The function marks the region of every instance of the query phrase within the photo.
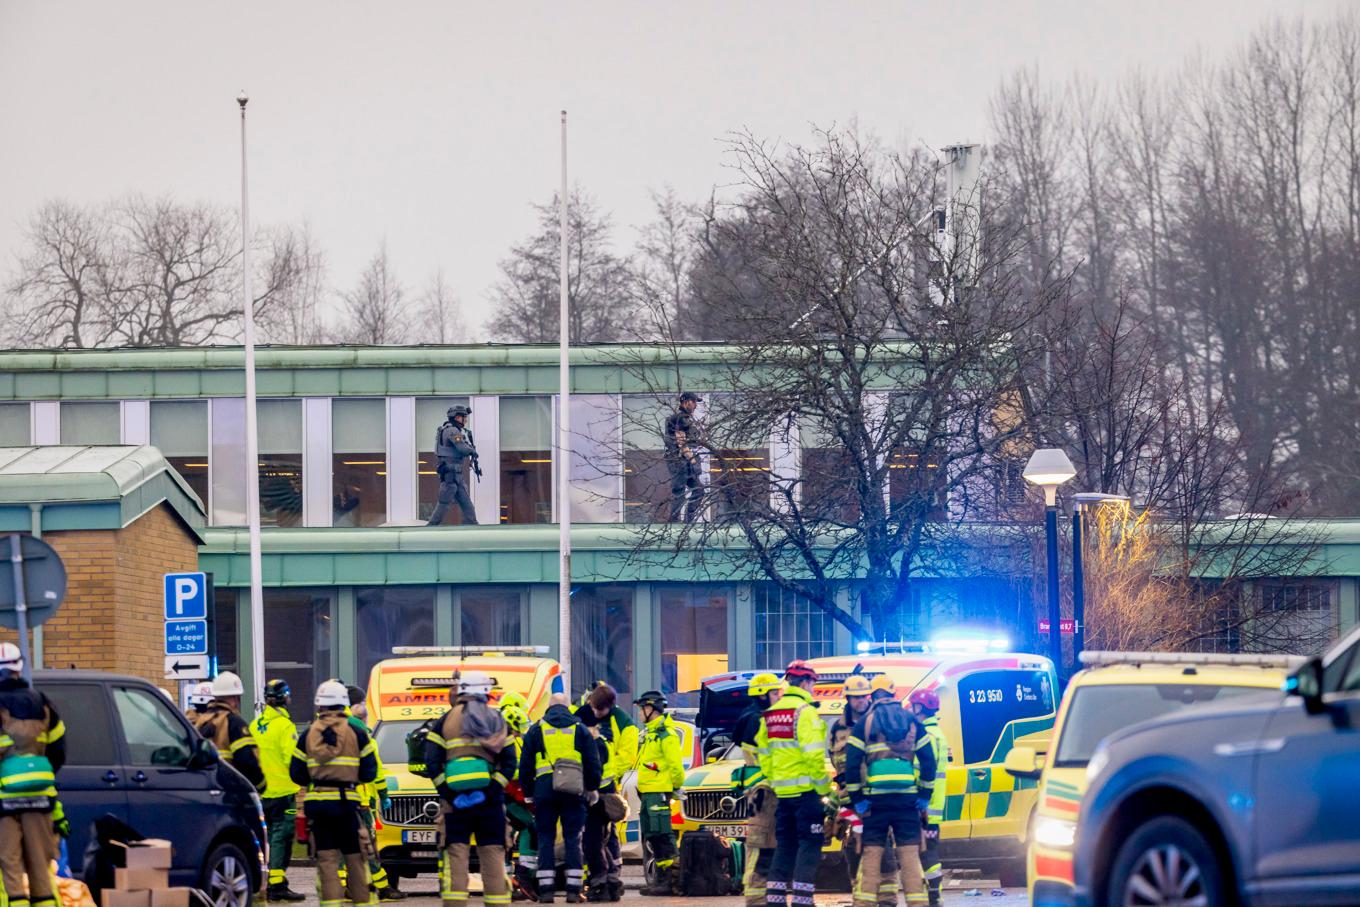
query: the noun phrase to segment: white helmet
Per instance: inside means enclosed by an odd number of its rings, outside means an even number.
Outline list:
[[[484,672],[476,671],[462,672],[455,680],[458,687],[458,694],[464,696],[470,696],[489,697],[494,685],[493,679]]]
[[[211,692],[214,697],[239,696],[244,694],[243,684],[240,677],[235,672],[225,671],[218,674],[211,683]]]
[[[0,670],[9,670],[15,673],[22,673],[23,665],[22,655],[18,646],[12,642],[0,643]]]
[[[191,691],[188,698],[189,704],[196,707],[209,704],[213,698],[213,686],[211,682],[204,681],[196,685]]]
[[[346,708],[350,705],[348,691],[345,685],[335,680],[328,680],[319,685],[316,691],[314,703],[317,708],[330,707]]]

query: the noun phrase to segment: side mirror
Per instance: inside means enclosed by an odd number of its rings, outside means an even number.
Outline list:
[[[1017,778],[1030,779],[1038,779],[1042,773],[1042,767],[1039,762],[1039,757],[1037,752],[1034,748],[1026,746],[1014,746],[1008,753],[1004,762],[1004,768],[1008,773]]]
[[[1312,657],[1285,680],[1284,689],[1287,694],[1302,698],[1305,709],[1309,714],[1318,714],[1324,710],[1323,695],[1323,670],[1320,658]]]
[[[220,760],[220,755],[215,745],[205,738],[199,737],[193,742],[193,753],[189,764],[189,768],[200,769],[206,768],[216,765]]]

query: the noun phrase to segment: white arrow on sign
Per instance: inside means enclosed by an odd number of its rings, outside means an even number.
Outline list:
[[[166,655],[164,666],[164,678],[174,680],[200,680],[209,679],[208,655]]]

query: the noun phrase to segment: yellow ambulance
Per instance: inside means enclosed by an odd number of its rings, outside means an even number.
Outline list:
[[[435,834],[439,803],[431,781],[409,772],[406,734],[449,709],[449,692],[455,672],[476,670],[489,674],[495,681],[497,693],[514,692],[526,697],[531,719],[537,720],[547,708],[551,694],[562,689],[561,669],[556,661],[547,657],[548,647],[434,647],[399,647],[392,650],[396,657],[379,662],[371,671],[367,691],[367,704],[370,720],[375,720],[374,735],[389,779],[387,783],[391,805],[382,811],[377,836],[378,853],[389,876],[410,878],[419,873],[436,872],[438,855]]]
[[[1017,738],[1049,732],[1055,719],[1057,680],[1049,659],[1031,654],[993,651],[987,642],[969,639],[956,642],[918,643],[863,646],[858,654],[808,660],[820,676],[813,695],[828,729],[844,710],[843,683],[854,672],[870,678],[885,674],[893,680],[897,698],[903,701],[916,689],[934,689],[940,700],[939,722],[950,746],[950,760],[941,769],[947,792],[945,819],[941,826],[942,858],[947,865],[989,868],[1007,885],[1024,885],[1025,861],[1023,834],[1037,795],[1037,781],[1013,778],[1002,766]],[[747,816],[745,803],[731,796],[731,771],[741,763],[737,757],[692,769],[683,791],[682,814],[686,831],[706,826],[724,837],[742,837]],[[827,847],[828,858],[841,862],[839,854],[828,856],[840,846],[834,841]]]

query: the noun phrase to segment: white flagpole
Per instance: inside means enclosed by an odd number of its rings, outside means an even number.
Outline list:
[[[560,573],[559,580],[559,658],[567,694],[571,696],[571,619],[570,606],[571,584],[571,533],[570,488],[571,451],[570,438],[570,397],[568,271],[568,188],[567,165],[567,114],[564,109],[561,113],[561,183],[559,199],[560,219],[560,280],[559,372],[560,376],[558,449]]]
[[[241,173],[242,283],[245,361],[246,506],[249,542],[252,690],[254,704],[258,708],[263,702],[263,688],[266,681],[265,675],[259,494],[257,409],[256,404],[255,337],[249,256],[250,240],[248,194],[246,127],[246,109],[248,98],[243,90],[236,100],[240,106],[241,128]]]

